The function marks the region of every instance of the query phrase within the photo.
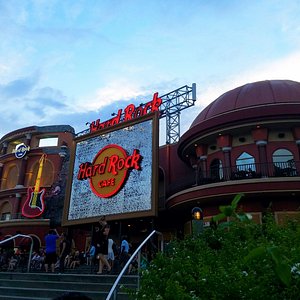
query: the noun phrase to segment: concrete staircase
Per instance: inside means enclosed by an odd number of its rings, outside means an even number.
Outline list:
[[[106,298],[117,276],[115,275],[77,274],[67,273],[63,274],[51,273],[42,273],[44,272],[34,273],[6,272],[0,272],[0,299],[11,300],[50,300],[70,292],[80,293],[94,300],[101,300]],[[128,288],[135,290],[137,287],[137,275],[129,275],[123,277],[120,284]],[[117,300],[128,300],[129,298],[125,290],[119,289]]]

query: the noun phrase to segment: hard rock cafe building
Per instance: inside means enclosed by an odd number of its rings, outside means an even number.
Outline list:
[[[19,233],[32,236],[34,243],[36,249],[44,245],[44,236],[48,231],[50,226],[58,226],[60,223],[64,201],[64,194],[65,184],[68,172],[69,151],[75,134],[74,130],[71,126],[63,125],[41,127],[33,126],[16,130],[7,134],[1,138],[0,145],[0,240],[13,236]],[[26,245],[29,241],[25,239],[21,241],[11,241],[8,246],[17,246],[18,243]],[[29,187],[37,187],[37,194],[33,188],[29,189]]]
[[[120,215],[108,219],[112,225],[112,231],[117,239],[122,234],[127,233],[132,241],[139,241],[154,229],[161,231],[167,240],[175,236],[182,236],[191,232],[191,210],[195,207],[199,207],[203,210],[205,224],[208,225],[211,218],[219,212],[218,207],[231,202],[234,196],[239,193],[245,194],[239,204],[242,210],[252,215],[255,222],[262,223],[264,214],[268,211],[272,212],[276,221],[281,224],[288,218],[299,217],[300,196],[300,83],[287,80],[267,80],[246,84],[229,91],[222,95],[201,111],[191,124],[189,129],[180,138],[179,142],[158,147],[158,167],[152,178],[156,183],[155,205],[150,214],[140,213]],[[89,237],[91,224],[96,221],[95,211],[103,212],[107,208],[100,206],[88,210],[84,207],[77,210],[76,204],[86,192],[86,186],[78,186],[92,179],[92,169],[100,174],[102,150],[96,155],[91,169],[86,169],[91,165],[87,162],[77,166],[74,145],[80,146],[88,143],[84,139],[76,137],[72,127],[65,125],[40,127],[34,126],[16,130],[2,137],[0,141],[0,240],[20,232],[32,236],[36,247],[44,247],[44,236],[53,225],[61,231],[68,227],[72,231],[77,248],[84,250]],[[144,188],[144,176],[130,175],[139,170],[138,153],[133,150],[132,155],[124,158],[122,163],[136,169],[129,175],[124,176],[126,184],[130,187],[119,197],[109,203],[111,209],[119,209],[121,198],[129,199],[127,210],[139,208],[139,203],[132,191],[134,182],[140,182],[140,189]],[[119,185],[111,178],[91,187],[99,198],[101,185]],[[74,190],[70,177],[71,168],[77,168],[78,189]],[[65,198],[71,198],[72,202],[68,215],[64,212]],[[130,146],[130,141],[121,147],[114,144],[114,152]],[[112,133],[108,132],[100,135],[102,144]],[[147,141],[141,139],[138,144],[142,154],[143,144]],[[146,154],[142,161],[144,170],[148,159]],[[90,222],[83,222],[85,214]],[[117,135],[114,140],[122,142]],[[86,205],[90,205],[88,200],[84,200]],[[112,151],[105,146],[105,151]],[[82,154],[87,155],[82,147]],[[82,191],[77,197],[77,190]],[[93,140],[99,138],[92,135]],[[111,191],[109,197],[115,192]]]

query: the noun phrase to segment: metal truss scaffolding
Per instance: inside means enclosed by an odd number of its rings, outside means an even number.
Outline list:
[[[166,117],[166,144],[170,144],[178,142],[180,137],[180,112],[183,110],[193,106],[196,100],[196,84],[193,82],[192,87],[184,86],[166,94],[159,97],[162,99],[162,103],[160,107],[160,118]],[[86,134],[91,131],[87,129],[76,134],[77,137]],[[90,121],[85,124],[90,126]],[[121,120],[124,116],[124,113],[122,113]],[[116,115],[115,113],[111,116]]]
[[[160,118],[166,117],[166,144],[170,144],[178,142],[180,137],[180,113],[181,111],[190,107],[194,105],[196,100],[196,85],[194,82],[191,87],[187,86],[187,85],[177,89],[164,95],[160,97],[162,99],[162,103],[160,109]]]

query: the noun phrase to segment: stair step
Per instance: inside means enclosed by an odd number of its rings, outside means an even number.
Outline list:
[[[98,284],[86,282],[81,283],[71,282],[51,281],[45,281],[23,280],[14,280],[10,279],[4,280],[3,278],[0,282],[0,287],[17,287],[36,288],[49,289],[76,290],[80,285],[80,290],[85,291],[109,291],[112,285],[113,284],[105,283],[96,283]]]
[[[117,275],[100,275],[94,274],[96,275],[86,274],[63,274],[53,273],[55,274],[49,273],[27,273],[5,272],[0,272],[0,279],[23,280],[23,279],[41,281],[53,281],[62,282],[60,281],[69,282],[78,282],[101,283],[108,283],[110,284],[115,282]],[[135,275],[127,275],[122,277],[121,284],[136,283],[138,277]]]
[[[78,274],[36,273],[3,272],[2,272],[0,272],[0,300],[4,299],[9,300],[49,300],[63,295],[69,292],[75,292],[80,293],[94,300],[100,300],[105,299],[116,279],[117,275]],[[123,277],[119,285],[119,286],[123,285],[131,289],[135,290],[137,287],[138,276],[128,275]],[[118,299],[123,300],[128,300],[129,298],[127,294],[119,289],[118,292]]]
[[[72,292],[68,290],[58,289],[51,289],[31,288],[27,288],[21,287],[23,288],[11,287],[13,288],[5,287],[0,287],[0,294],[3,296],[16,296],[29,297],[33,295],[37,295],[41,298],[49,298],[50,296],[50,299],[60,296],[64,295],[65,293],[70,292]],[[107,294],[107,292],[102,292],[84,291],[84,292],[80,290],[72,290],[73,293],[74,292],[81,293],[90,298],[93,299],[97,300],[97,299],[101,300],[106,298]]]
[[[34,297],[31,296],[31,297],[16,296],[0,295],[0,299],[7,300],[52,300],[52,298],[48,298]]]

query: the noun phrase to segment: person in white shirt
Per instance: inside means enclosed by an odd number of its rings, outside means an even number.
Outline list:
[[[109,262],[111,266],[111,268],[113,268],[113,264],[114,264],[115,257],[113,249],[114,242],[110,237],[108,240],[108,252],[107,259]]]

